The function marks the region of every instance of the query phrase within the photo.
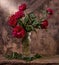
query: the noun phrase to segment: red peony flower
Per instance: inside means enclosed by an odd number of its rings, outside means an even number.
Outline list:
[[[25,30],[23,28],[21,31],[17,33],[17,38],[24,38],[25,34]]]
[[[49,15],[53,15],[53,10],[51,8],[47,8],[47,13],[48,11]]]
[[[20,30],[22,30],[22,27],[18,25],[13,29],[13,31],[18,32]]]
[[[22,18],[24,16],[24,12],[23,11],[19,11],[15,13],[16,18],[19,19],[17,18]]]
[[[15,27],[17,23],[17,19],[16,19],[15,15],[12,15],[9,19],[8,24],[13,27]]]
[[[21,26],[17,25],[13,30],[13,36],[19,38],[23,38],[25,35],[25,31]]]
[[[26,8],[26,4],[25,3],[23,4],[20,6],[19,5],[19,10],[22,11],[24,11]]]
[[[46,29],[48,25],[48,21],[47,20],[43,20],[45,21],[42,21],[41,26],[42,29]]]

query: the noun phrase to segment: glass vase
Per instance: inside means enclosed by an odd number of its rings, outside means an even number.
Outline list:
[[[30,41],[28,37],[29,37],[29,33],[28,35],[27,33],[22,42],[22,47],[23,55],[26,56],[30,56],[31,52],[30,51]]]

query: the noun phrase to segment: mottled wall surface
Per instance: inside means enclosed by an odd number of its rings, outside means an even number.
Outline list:
[[[39,14],[41,8],[42,9],[47,9],[45,8],[50,7],[54,10],[54,14],[49,20],[48,32],[47,32],[44,30],[37,30],[37,34],[34,32],[33,31],[31,37],[32,41],[30,45],[31,47],[31,52],[33,53],[37,53],[47,55],[54,55],[59,54],[59,0],[0,0],[0,54],[3,54],[7,52],[8,53],[10,53],[12,51],[17,51],[18,53],[22,51],[22,45],[19,39],[16,39],[12,37],[11,32],[12,32],[11,27],[9,27],[7,23],[8,22],[8,18],[13,12],[14,14],[15,10],[16,12],[19,5],[20,4],[24,2],[26,2],[28,6],[26,11],[27,13],[32,12],[34,12],[38,17],[39,19],[40,15],[40,12]]]

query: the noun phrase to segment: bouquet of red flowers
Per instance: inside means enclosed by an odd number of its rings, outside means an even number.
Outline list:
[[[26,9],[27,7],[25,3],[19,6],[19,10],[13,14],[9,19],[8,23],[13,28],[12,34],[14,37],[16,37],[16,38],[22,38],[23,47],[25,49],[27,47],[27,51],[25,50],[26,52],[24,54],[27,54],[28,55],[28,53],[27,52],[28,52],[28,46],[30,45],[27,42],[28,42],[28,36],[29,36],[29,32],[31,32],[31,31],[36,31],[36,29],[47,29],[48,26],[48,20],[47,20],[53,14],[53,10],[51,8],[47,8],[45,11],[43,11],[45,13],[45,16],[43,15],[43,17],[39,19],[38,21],[35,15],[33,13],[26,14],[24,12]],[[37,54],[36,57],[39,57],[39,55]],[[25,58],[25,59],[28,59],[28,58]],[[17,55],[17,53],[16,54]],[[26,43],[25,43],[26,42]],[[27,44],[26,43],[27,43]],[[25,47],[24,47],[25,46]],[[24,51],[23,51],[24,52]]]

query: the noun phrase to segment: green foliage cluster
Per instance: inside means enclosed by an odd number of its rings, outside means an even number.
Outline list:
[[[38,59],[42,57],[41,55],[37,54],[36,54],[33,56],[24,56],[21,54],[16,53],[18,52],[13,52],[13,53],[9,55],[5,54],[5,57],[9,59],[15,59],[24,60],[30,62],[28,61],[33,61],[34,59]]]
[[[31,14],[26,15],[23,20],[19,19],[18,20],[19,25],[21,25],[26,31],[27,32],[35,31],[36,28],[40,28],[40,23],[41,22],[37,21],[36,17],[33,13],[29,13]]]

